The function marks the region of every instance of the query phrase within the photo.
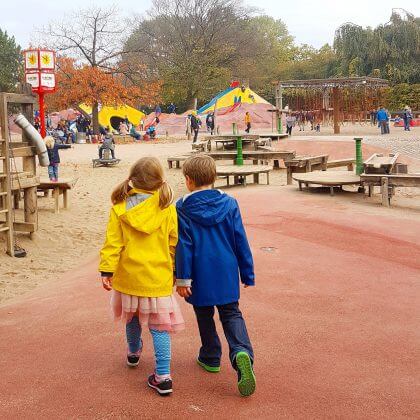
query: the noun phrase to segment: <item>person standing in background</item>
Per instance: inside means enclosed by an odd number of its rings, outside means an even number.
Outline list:
[[[246,112],[245,117],[245,123],[246,127],[245,131],[246,133],[250,133],[251,125],[251,117],[249,113],[250,112]]]
[[[404,128],[405,131],[410,131],[410,122],[412,119],[412,114],[411,110],[409,106],[405,106],[403,114]]]
[[[377,113],[377,118],[378,124],[381,129],[381,134],[388,134],[390,133],[389,126],[389,117],[388,112],[384,107],[380,107],[379,111]]]

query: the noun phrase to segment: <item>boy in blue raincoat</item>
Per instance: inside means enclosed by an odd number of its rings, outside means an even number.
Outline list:
[[[216,176],[216,168],[214,160],[209,156],[199,155],[188,158],[182,167],[189,193],[178,201],[176,205],[179,225],[179,239],[176,251],[176,282],[178,294],[194,307],[202,343],[197,362],[207,372],[220,372],[221,344],[216,329],[214,319],[215,307],[217,307],[224,332],[229,346],[230,360],[233,367],[238,373],[238,388],[242,396],[249,396],[255,391],[256,383],[253,368],[254,354],[243,317],[239,308],[240,280],[246,287],[255,285],[253,259],[242,221],[237,200],[220,191],[212,189]]]

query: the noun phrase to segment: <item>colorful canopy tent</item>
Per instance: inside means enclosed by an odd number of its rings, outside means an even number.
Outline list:
[[[140,121],[145,119],[146,117],[144,113],[126,105],[116,107],[104,106],[100,109],[98,116],[99,118],[99,124],[105,127],[109,126],[116,130],[118,130],[120,122],[127,117],[130,123],[136,126],[139,125]],[[91,114],[93,109],[89,106],[83,104],[79,106],[85,113]]]
[[[239,82],[233,82],[229,88],[215,96],[210,102],[199,109],[198,112],[200,114],[205,114],[214,111],[216,103],[217,101],[217,110],[224,108],[226,108],[224,113],[228,113],[238,108],[242,103],[253,104],[270,104],[267,101],[254,92],[249,88],[239,86]]]

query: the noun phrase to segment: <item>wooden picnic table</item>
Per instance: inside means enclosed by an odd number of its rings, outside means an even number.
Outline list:
[[[272,160],[274,165],[274,169],[278,169],[280,160],[286,161],[291,159],[295,157],[295,151],[289,151],[267,150],[247,150],[242,153],[244,160],[253,160],[253,164],[257,164],[261,161],[265,163]],[[213,151],[206,154],[216,160],[232,160],[235,162],[236,155],[236,151]]]
[[[287,185],[291,185],[293,178],[293,173],[305,173],[320,169],[324,171],[328,168],[327,167],[328,155],[320,155],[316,156],[295,156],[292,160],[285,161],[285,165],[287,169]]]
[[[256,133],[254,130],[253,134],[257,135],[262,139],[270,139],[273,141],[278,141],[282,139],[283,138],[288,138],[288,134],[279,133],[273,132],[261,132],[257,131]]]
[[[69,209],[69,192],[75,185],[78,179],[60,179],[55,182],[45,179],[41,179],[40,183],[37,187],[37,190],[45,193],[52,189],[53,195],[55,201],[54,212],[59,214],[59,196],[63,194],[63,203],[64,209]]]
[[[236,165],[222,165],[216,167],[216,173],[218,177],[225,178],[227,182],[227,186],[230,186],[230,179],[231,175],[234,179],[233,185],[240,185],[247,186],[247,176],[253,175],[253,179],[254,183],[259,184],[260,182],[260,174],[264,173],[266,176],[267,185],[269,185],[269,172],[274,168],[269,165],[244,165],[240,166]]]
[[[236,135],[230,134],[232,135],[227,135],[205,136],[205,140],[214,142],[217,150],[220,143],[222,145],[222,149],[225,150],[227,144],[231,145],[233,149],[237,149],[237,143],[240,138],[243,144],[253,144],[259,140],[259,136],[255,135],[245,134],[240,134]]]

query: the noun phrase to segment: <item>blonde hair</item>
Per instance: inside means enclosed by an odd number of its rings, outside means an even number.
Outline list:
[[[215,184],[216,176],[216,165],[214,159],[209,156],[205,155],[198,155],[190,157],[184,162],[183,167],[183,172],[184,176],[188,176],[194,183],[196,187],[198,187]]]
[[[51,136],[46,136],[44,139],[45,144],[48,149],[52,149],[54,147],[55,141],[53,137]]]
[[[143,157],[136,162],[130,169],[129,177],[115,188],[111,196],[111,200],[113,204],[121,203],[129,196],[130,186],[130,181],[134,188],[152,192],[153,191],[159,191],[159,205],[161,209],[167,208],[172,203],[174,196],[172,189],[169,184],[165,181],[163,168],[158,159],[154,157]]]

